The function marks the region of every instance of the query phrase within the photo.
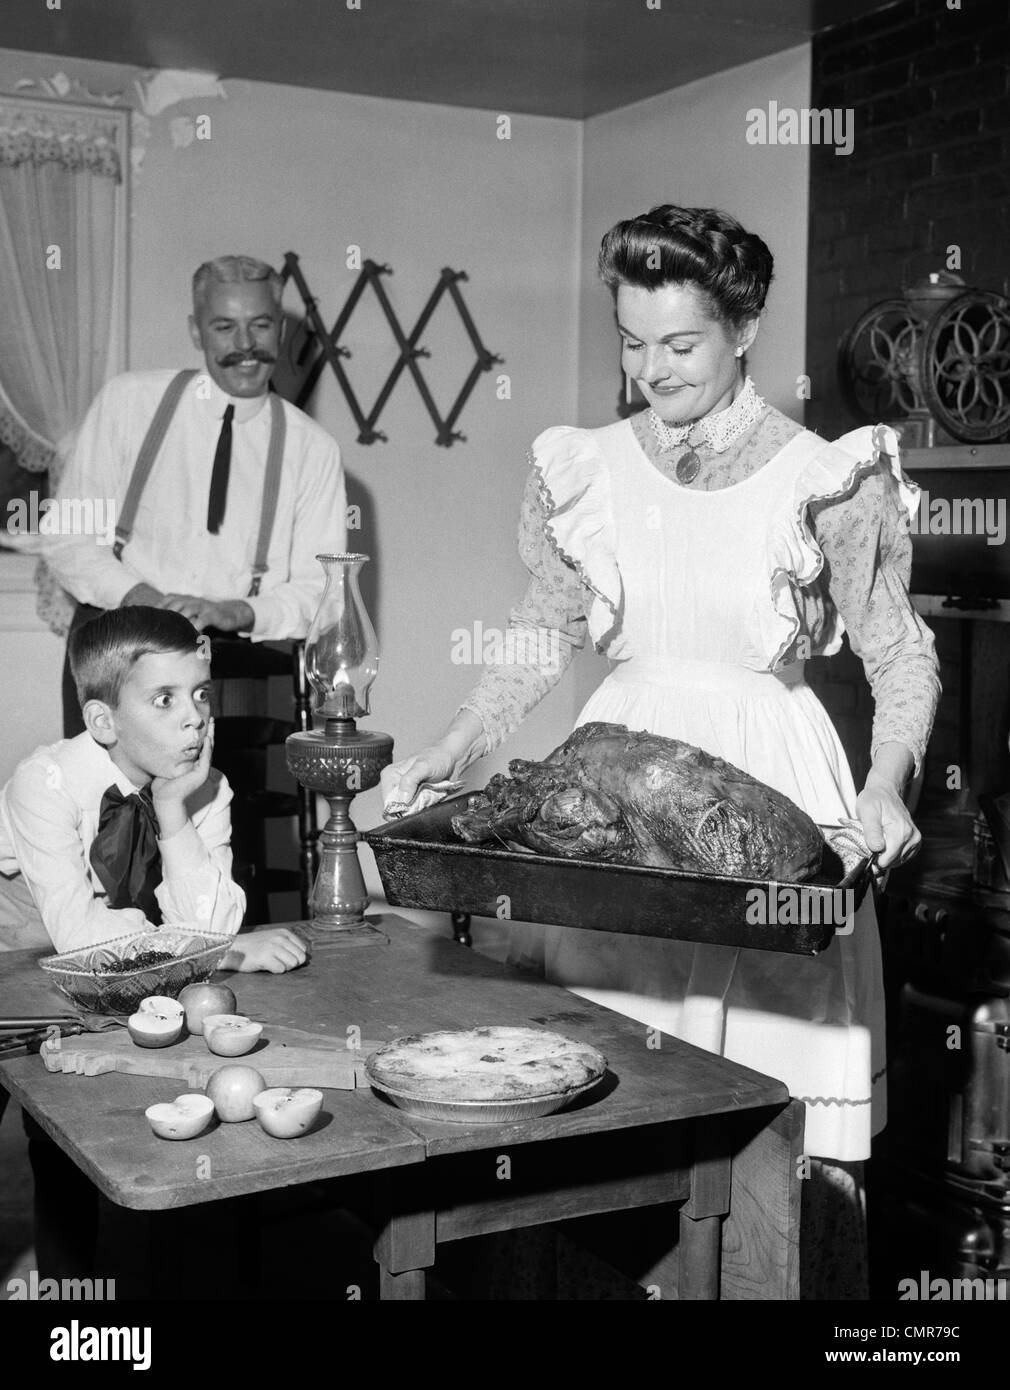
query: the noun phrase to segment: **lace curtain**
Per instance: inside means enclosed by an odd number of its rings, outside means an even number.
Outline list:
[[[0,97],[0,283],[3,287],[3,312],[0,318],[0,439],[12,449],[22,469],[49,473],[50,493],[55,492],[64,456],[90,402],[107,379],[124,367],[127,228],[125,179],[127,171],[128,112],[30,99]],[[66,631],[73,604],[39,564],[40,613],[55,631]]]

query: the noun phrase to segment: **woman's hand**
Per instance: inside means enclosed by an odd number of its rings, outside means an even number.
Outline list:
[[[880,876],[896,865],[906,862],[918,852],[922,838],[911,817],[899,791],[890,781],[871,770],[863,790],[857,798],[856,809],[869,849],[877,853],[873,871],[875,875]]]
[[[387,817],[403,814],[415,799],[422,784],[444,782],[452,779],[456,768],[457,757],[441,743],[429,747],[412,756],[386,767],[380,775],[385,813]]]
[[[284,973],[303,965],[311,953],[302,938],[287,928],[279,927],[237,937],[218,968],[236,970],[240,972],[267,971],[274,973]]]
[[[921,845],[921,835],[913,823],[902,796],[902,788],[906,786],[914,767],[913,753],[904,745],[894,740],[878,746],[863,790],[857,798],[856,809],[869,849],[877,854],[873,869],[874,875],[881,879],[891,868],[912,858]]]

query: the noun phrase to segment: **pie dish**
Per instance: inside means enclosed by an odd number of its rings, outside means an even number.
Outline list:
[[[370,1083],[400,1107],[418,1116],[490,1124],[551,1114],[599,1081],[608,1068],[605,1056],[591,1046],[545,1030],[510,1026],[486,1026],[463,1030],[445,1030],[397,1038],[370,1055],[364,1067]]]

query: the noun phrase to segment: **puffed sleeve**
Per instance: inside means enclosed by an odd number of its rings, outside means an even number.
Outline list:
[[[530,576],[524,597],[510,612],[503,648],[460,708],[476,713],[485,730],[485,754],[495,750],[559,681],[578,650],[585,645],[587,628],[585,596],[576,570],[564,561],[549,537],[540,475],[534,462],[530,470],[521,507],[518,538],[519,552]]]
[[[908,593],[912,552],[908,510],[885,458],[879,458],[873,471],[862,474],[853,490],[812,509],[814,532],[825,561],[824,578],[830,597],[844,623],[852,649],[862,660],[875,702],[871,749],[871,758],[884,742],[901,742],[913,755],[916,774],[921,767],[941,691],[933,635],[911,604]]]

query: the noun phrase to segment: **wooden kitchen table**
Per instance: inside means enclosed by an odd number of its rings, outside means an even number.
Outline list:
[[[686,1044],[464,948],[445,936],[388,913],[370,918],[391,938],[388,946],[334,947],[319,943],[307,968],[281,976],[253,972],[230,978],[242,1011],[265,1022],[333,1036],[382,1039],[441,1028],[498,1024],[543,1026],[600,1048],[610,1063],[605,1079],[563,1112],[538,1119],[491,1125],[440,1122],[409,1116],[369,1089],[326,1091],[323,1114],[312,1132],[296,1140],[273,1140],[256,1123],[220,1125],[193,1141],[173,1144],[153,1137],[143,1113],[147,1105],[172,1098],[184,1088],[179,1081],[112,1073],[92,1078],[47,1073],[38,1055],[0,1058],[0,1082],[113,1203],[136,1210],[159,1211],[327,1179],[366,1175],[383,1299],[422,1299],[439,1243],[653,1205],[661,1247],[633,1276],[656,1298],[790,1299],[798,1295],[799,1162],[804,1110],[780,1082]],[[67,1007],[34,964],[38,953],[17,952],[0,957],[0,1014]]]

